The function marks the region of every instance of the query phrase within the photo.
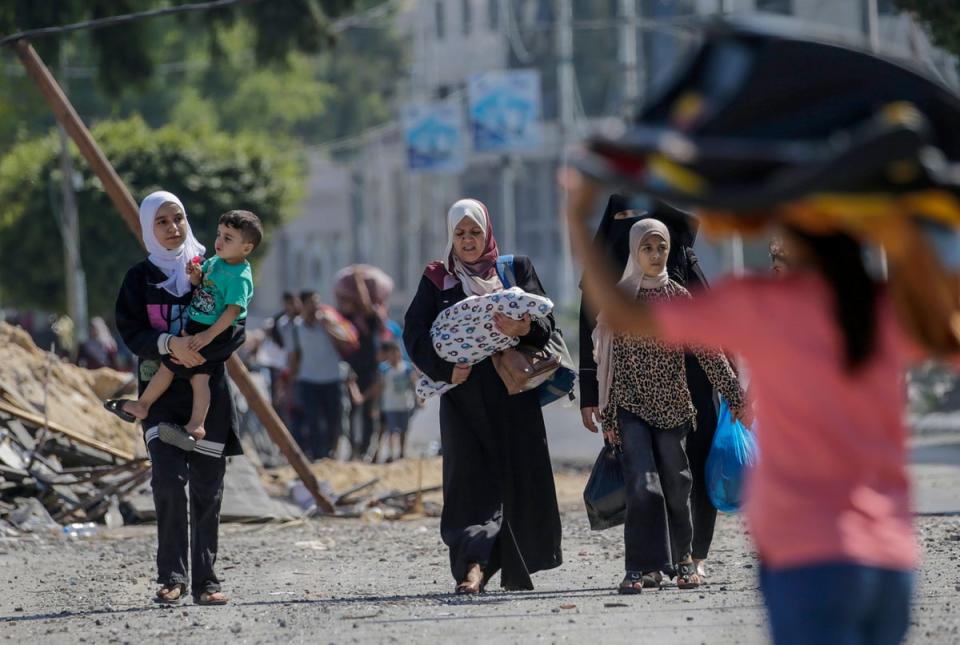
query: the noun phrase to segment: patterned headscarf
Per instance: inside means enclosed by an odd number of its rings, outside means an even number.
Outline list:
[[[445,256],[445,268],[461,282],[464,292],[468,295],[483,295],[502,290],[503,286],[496,272],[496,263],[499,252],[488,211],[484,204],[475,199],[461,199],[453,204],[447,214],[448,241]],[[479,226],[484,233],[484,247],[480,257],[473,263],[464,263],[454,252],[454,232],[458,223],[466,217]]]

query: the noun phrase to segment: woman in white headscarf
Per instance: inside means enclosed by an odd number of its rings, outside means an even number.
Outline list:
[[[152,464],[152,486],[158,525],[158,581],[161,585],[154,600],[170,604],[181,600],[189,586],[195,600],[202,604],[222,604],[226,602],[213,567],[216,559],[225,456],[242,454],[231,399],[222,365],[210,377],[211,403],[205,426],[208,436],[190,453],[158,440],[158,426],[163,423],[185,425],[192,409],[192,391],[188,380],[177,379],[153,405],[142,425]],[[141,395],[165,355],[171,355],[184,366],[193,367],[205,362],[199,353],[188,348],[188,337],[180,335],[186,324],[192,288],[186,273],[187,262],[206,251],[192,234],[185,207],[178,197],[164,190],[149,194],[140,205],[141,232],[149,256],[128,270],[117,298],[115,315],[117,328],[125,344],[138,357],[137,372]],[[224,360],[244,342],[244,325],[239,325]],[[188,578],[188,561],[191,569],[192,581]],[[184,487],[189,482],[189,498]]]
[[[433,380],[460,384],[440,397],[440,424],[444,464],[443,481],[444,503],[440,534],[448,548],[457,593],[480,593],[491,576],[501,569],[501,586],[508,589],[533,589],[531,573],[559,566],[561,528],[543,418],[537,393],[530,391],[510,396],[489,359],[465,368],[441,359],[434,349],[429,328],[441,311],[469,296],[489,294],[504,288],[496,267],[499,252],[487,208],[478,200],[464,199],[453,204],[447,215],[448,238],[444,260],[429,263],[405,318],[403,341],[414,364]],[[554,318],[513,320],[499,315],[494,322],[501,333],[518,337],[526,344],[544,348],[554,329]],[[514,256],[515,285],[530,293],[546,295],[529,258]]]
[[[593,336],[599,383],[599,405],[605,440],[621,446],[621,461],[627,486],[627,508],[625,526],[625,577],[617,589],[624,594],[639,593],[645,587],[660,587],[662,570],[676,569],[679,588],[693,588],[702,583],[692,558],[692,526],[690,504],[692,477],[685,449],[686,436],[694,430],[697,414],[688,389],[683,351],[646,338],[612,333],[601,310]],[[659,219],[641,219],[629,231],[629,258],[617,288],[636,300],[651,301],[690,297],[686,289],[669,278],[666,266],[671,244],[669,230]],[[720,352],[691,348],[711,383],[725,396],[735,414],[743,407],[744,395],[728,362]]]

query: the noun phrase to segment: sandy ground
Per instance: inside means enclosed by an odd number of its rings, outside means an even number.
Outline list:
[[[536,591],[503,593],[495,577],[487,593],[475,598],[456,597],[436,518],[369,524],[360,519],[316,519],[266,525],[223,525],[219,569],[232,603],[225,607],[197,607],[188,600],[175,608],[153,605],[155,526],[141,526],[101,532],[97,537],[70,541],[52,535],[0,540],[0,617],[0,643],[102,643],[183,642],[228,643],[457,642],[635,642],[655,637],[657,644],[762,643],[767,641],[764,613],[756,582],[757,564],[738,516],[721,515],[711,558],[709,583],[697,591],[680,591],[674,586],[632,597],[618,596],[613,589],[622,576],[622,531],[590,532],[579,496],[587,474],[559,464],[587,464],[597,454],[600,439],[581,430],[577,409],[554,405],[545,410],[563,512],[564,566],[535,575]],[[925,554],[915,597],[910,643],[960,643],[960,434],[918,438],[912,454],[920,540]],[[384,485],[406,488],[411,481],[412,464],[397,464],[383,471],[352,464],[348,479],[355,482],[382,475]],[[417,416],[411,436],[411,455],[426,451],[437,434],[434,410]],[[336,479],[346,471],[318,464],[317,473],[340,491],[349,482]],[[438,462],[427,459],[423,485],[435,484]]]
[[[622,532],[590,532],[580,506],[568,498],[563,503],[565,565],[535,576],[536,592],[500,592],[495,578],[488,593],[476,598],[455,597],[436,518],[368,524],[361,520],[316,519],[279,525],[229,525],[222,527],[220,571],[233,602],[225,607],[198,607],[188,600],[175,608],[151,604],[155,530],[152,526],[126,527],[77,541],[44,535],[0,541],[0,584],[12,592],[0,596],[0,640],[17,643],[73,643],[198,642],[217,643],[452,642],[481,638],[488,642],[636,642],[640,636],[662,643],[765,643],[764,615],[756,586],[757,564],[738,516],[721,516],[712,554],[710,583],[695,591],[679,591],[673,586],[630,598],[612,592],[622,573]],[[917,518],[925,555],[917,589],[911,643],[960,643],[960,575],[956,566],[960,548],[960,521],[956,516],[942,515]],[[920,475],[946,486],[943,474]]]

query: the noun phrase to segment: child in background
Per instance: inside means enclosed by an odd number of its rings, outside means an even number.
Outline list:
[[[105,407],[129,422],[146,418],[152,405],[169,387],[175,377],[189,378],[193,392],[193,403],[190,420],[183,431],[169,424],[160,426],[160,439],[188,450],[205,436],[204,422],[210,403],[209,377],[214,367],[229,357],[218,356],[219,348],[230,341],[236,326],[245,320],[248,306],[253,294],[252,272],[247,257],[259,244],[262,238],[262,226],[258,217],[250,211],[232,210],[221,215],[215,245],[216,255],[200,264],[198,258],[187,264],[187,272],[195,289],[188,313],[187,334],[191,337],[190,349],[201,353],[208,361],[195,368],[186,368],[176,364],[167,356],[138,401],[107,401]]]
[[[391,455],[386,459],[387,463],[404,457],[407,432],[410,417],[417,404],[415,389],[417,377],[414,369],[410,363],[404,360],[400,347],[395,341],[385,341],[382,348],[385,359],[379,366],[379,381],[381,409],[385,423],[384,429]]]

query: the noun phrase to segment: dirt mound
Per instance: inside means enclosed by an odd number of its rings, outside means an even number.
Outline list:
[[[47,411],[49,420],[85,436],[110,445],[131,454],[143,455],[142,436],[138,426],[125,423],[102,408],[102,400],[114,394],[132,379],[131,375],[106,368],[87,370],[65,362],[55,356],[36,347],[28,333],[21,328],[0,321],[0,397],[21,410],[38,415],[44,414],[44,382],[49,368],[49,385],[47,401]]]

